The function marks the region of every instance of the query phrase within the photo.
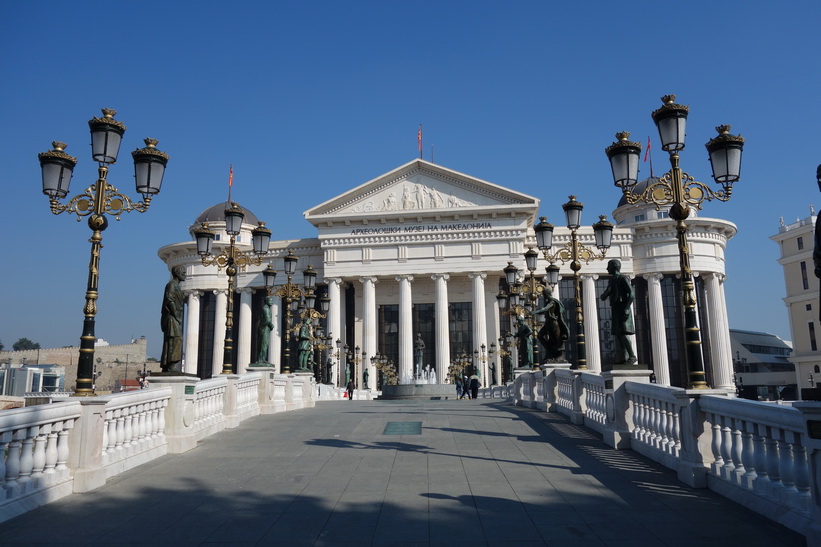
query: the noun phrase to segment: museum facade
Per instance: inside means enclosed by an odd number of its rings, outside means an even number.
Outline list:
[[[508,380],[504,358],[515,365],[520,360],[516,346],[505,341],[505,335],[513,329],[512,319],[496,298],[501,290],[508,290],[504,270],[511,263],[526,275],[524,252],[537,246],[533,228],[538,219],[539,199],[418,158],[308,210],[303,215],[316,229],[316,238],[273,241],[259,266],[250,266],[236,275],[233,303],[234,331],[233,371],[242,372],[258,358],[256,327],[266,296],[263,271],[269,264],[278,272],[277,285],[284,283],[284,258],[290,253],[299,259],[292,283],[302,284],[302,271],[310,266],[317,272],[316,295],[329,297],[329,309],[320,322],[326,344],[318,346],[314,357],[318,380],[343,385],[348,365],[358,387],[377,388],[377,371],[371,358],[380,354],[395,364],[400,382],[411,383],[428,365],[439,381],[447,381],[450,366],[467,358],[485,386]],[[629,205],[623,199],[613,213],[615,228],[607,259],[619,259],[635,290],[633,342],[640,364],[651,368],[659,385],[687,386],[679,277],[679,257],[675,226],[664,207]],[[737,229],[731,222],[694,216],[687,221],[691,269],[695,275],[704,360],[710,386],[726,388],[733,386],[729,330],[724,293],[726,245]],[[181,287],[186,292],[184,370],[206,378],[222,372],[228,280],[224,270],[203,265],[193,239],[160,248],[159,255],[168,267],[185,266],[186,278]],[[580,270],[588,368],[598,372],[616,357],[608,303],[599,298],[608,283],[607,260],[592,260]],[[268,359],[279,371],[287,353],[296,356],[293,333],[284,332],[285,311],[282,298],[274,297]],[[561,278],[553,294],[563,302],[571,330],[564,357],[573,364],[575,358],[574,281],[570,265],[559,263]],[[205,224],[217,233],[216,250],[227,243],[224,213],[227,203],[219,203],[201,213],[190,230]],[[259,225],[255,214],[244,207],[245,217],[237,245],[250,249],[251,231]],[[578,242],[595,250],[593,228],[584,224],[577,232]],[[556,225],[553,250],[571,242],[571,230]],[[415,355],[414,340],[419,336],[423,342],[421,363]],[[542,277],[548,262],[540,256],[537,276]],[[337,349],[346,345],[351,355],[347,360]]]

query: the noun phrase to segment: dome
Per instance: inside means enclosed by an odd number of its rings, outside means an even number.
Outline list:
[[[647,188],[649,186],[661,180],[657,177],[651,177],[638,182],[637,182],[635,186],[631,188],[631,193],[639,195],[643,193]],[[624,193],[618,203],[617,208],[622,206],[629,205],[626,197]]]
[[[196,225],[204,223],[221,222],[225,222],[225,211],[229,206],[229,202],[226,201],[212,206],[203,211],[197,218],[194,224]],[[246,208],[235,202],[233,202],[241,208],[245,216],[242,224],[250,224],[256,226],[259,222],[259,221],[255,214]]]

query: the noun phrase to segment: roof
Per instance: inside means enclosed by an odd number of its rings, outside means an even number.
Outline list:
[[[792,346],[776,335],[774,334],[761,332],[730,329],[731,338],[738,343],[745,346],[762,346],[776,348],[787,349],[792,350]]]
[[[225,211],[230,205],[229,201],[218,203],[204,210],[196,219],[195,224],[200,224],[206,222],[225,222]],[[257,225],[259,221],[256,215],[252,212],[238,203],[233,202],[241,208],[245,216],[243,223],[246,224]]]

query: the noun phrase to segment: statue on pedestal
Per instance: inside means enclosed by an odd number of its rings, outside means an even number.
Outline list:
[[[416,377],[419,378],[422,366],[425,344],[421,337],[421,333],[417,333],[417,335],[414,344],[414,350]]]
[[[545,307],[535,311],[534,314],[545,314],[545,320],[544,324],[537,334],[537,338],[545,349],[545,356],[547,360],[556,360],[563,356],[565,349],[565,343],[569,334],[569,330],[564,317],[564,307],[561,302],[552,296],[552,292],[549,288],[544,291]]]
[[[519,340],[519,357],[521,368],[532,368],[534,362],[533,349],[533,344],[532,335],[533,331],[523,315],[517,316],[518,329],[515,335]]]
[[[313,347],[312,346],[312,328],[310,318],[306,316],[303,320],[299,329],[298,340],[298,355],[299,371],[309,371],[312,360]]]
[[[161,357],[161,368],[162,372],[178,371],[182,358],[182,339],[183,335],[182,328],[184,308],[184,295],[180,287],[180,283],[185,280],[185,266],[174,266],[171,271],[172,277],[165,287],[161,315],[161,329],[163,333],[163,341]]]
[[[274,327],[271,314],[271,307],[273,303],[273,296],[267,296],[264,301],[258,321],[256,330],[257,340],[257,364],[268,364],[268,356],[271,331]]]
[[[615,258],[608,262],[607,269],[611,276],[606,289],[601,295],[601,299],[605,300],[609,298],[612,311],[612,334],[616,341],[617,351],[616,364],[636,365],[637,361],[632,345],[628,335],[635,333],[631,304],[634,300],[634,292],[629,279],[620,272],[621,262]]]

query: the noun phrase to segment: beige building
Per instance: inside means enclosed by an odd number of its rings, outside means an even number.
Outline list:
[[[793,353],[789,359],[795,366],[796,383],[800,393],[802,389],[814,387],[821,378],[821,354],[818,350],[818,337],[821,333],[819,293],[819,279],[815,276],[813,259],[814,239],[814,230],[817,217],[813,207],[810,207],[810,216],[787,225],[782,220],[777,234],[770,237],[779,245],[780,253],[779,263],[783,267],[786,295],[783,300],[787,307],[793,346]]]

